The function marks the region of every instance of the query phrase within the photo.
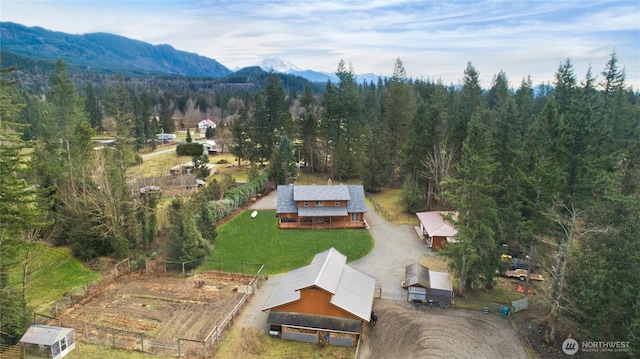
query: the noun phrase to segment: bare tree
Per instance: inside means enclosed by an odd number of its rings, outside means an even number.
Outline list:
[[[198,122],[203,119],[205,115],[196,107],[193,99],[188,99],[185,109],[184,115],[187,128],[197,127]]]
[[[566,280],[567,267],[574,242],[590,234],[597,233],[610,233],[610,229],[606,228],[583,228],[584,222],[580,219],[582,212],[577,211],[572,204],[566,205],[555,205],[551,215],[554,222],[560,226],[561,230],[561,235],[557,244],[557,251],[555,259],[555,265],[551,268],[552,282],[548,298],[551,305],[547,318],[547,322],[548,330],[546,334],[546,341],[550,343],[554,341],[556,329],[556,325],[561,311],[567,300],[564,296],[564,292]]]
[[[434,147],[433,153],[427,155],[427,158],[421,162],[424,167],[424,171],[422,173],[423,177],[427,179],[429,184],[427,198],[427,209],[429,209],[434,199],[439,202],[441,200],[442,190],[441,184],[446,178],[451,176],[458,161],[458,155],[453,147],[444,142],[436,145]]]

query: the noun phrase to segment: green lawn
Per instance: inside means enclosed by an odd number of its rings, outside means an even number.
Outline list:
[[[241,262],[252,262],[265,264],[267,273],[272,274],[285,272],[309,264],[314,255],[332,247],[348,257],[349,262],[360,258],[369,253],[373,248],[373,240],[368,230],[364,229],[314,230],[278,230],[276,212],[272,210],[259,211],[256,218],[251,218],[252,211],[248,210],[219,227],[214,249],[210,258],[221,260],[225,266],[235,264],[239,266]],[[215,263],[208,262],[203,269],[215,269]]]
[[[28,304],[37,310],[43,305],[60,298],[66,292],[85,285],[89,282],[96,280],[100,277],[100,274],[86,267],[77,259],[73,256],[70,249],[65,247],[50,247],[44,244],[36,244],[32,252],[33,260],[29,266],[29,278],[27,294],[27,298]],[[21,286],[22,277],[20,269],[16,268],[10,272],[11,282],[16,286]]]

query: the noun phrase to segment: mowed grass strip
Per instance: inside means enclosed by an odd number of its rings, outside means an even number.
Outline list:
[[[255,218],[251,218],[252,210],[248,210],[220,226],[213,251],[210,258],[219,260],[223,262],[223,266],[251,262],[265,264],[267,273],[271,274],[282,273],[297,268],[308,265],[316,254],[332,247],[347,256],[349,262],[360,258],[369,253],[373,248],[373,238],[367,229],[299,230],[280,230],[277,226],[276,212],[272,210],[260,210]],[[216,269],[215,264],[208,261],[203,269]]]

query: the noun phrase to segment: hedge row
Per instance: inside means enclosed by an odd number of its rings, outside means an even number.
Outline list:
[[[255,197],[264,190],[268,179],[267,171],[263,171],[260,175],[253,180],[242,186],[235,187],[228,191],[223,197],[232,201],[237,208],[248,202]]]
[[[225,194],[224,199],[216,201],[211,201],[207,204],[214,217],[215,221],[219,221],[229,215],[232,211],[246,203],[248,203],[251,199],[256,197],[259,193],[263,192],[266,186],[268,178],[267,172],[265,171],[253,180],[242,186],[234,187]]]

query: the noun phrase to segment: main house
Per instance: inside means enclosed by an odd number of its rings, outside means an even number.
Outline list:
[[[277,214],[280,229],[291,228],[314,229],[361,228],[366,228],[367,226],[364,216],[366,209],[364,190],[362,185],[293,185],[279,185],[277,189]]]
[[[278,336],[283,339],[315,343],[321,342],[342,346],[356,346],[365,324],[369,322],[371,317],[376,279],[345,264],[348,258],[333,247],[315,255],[310,264],[288,272],[263,308],[263,311],[269,311],[267,321],[270,326],[270,334]]]

